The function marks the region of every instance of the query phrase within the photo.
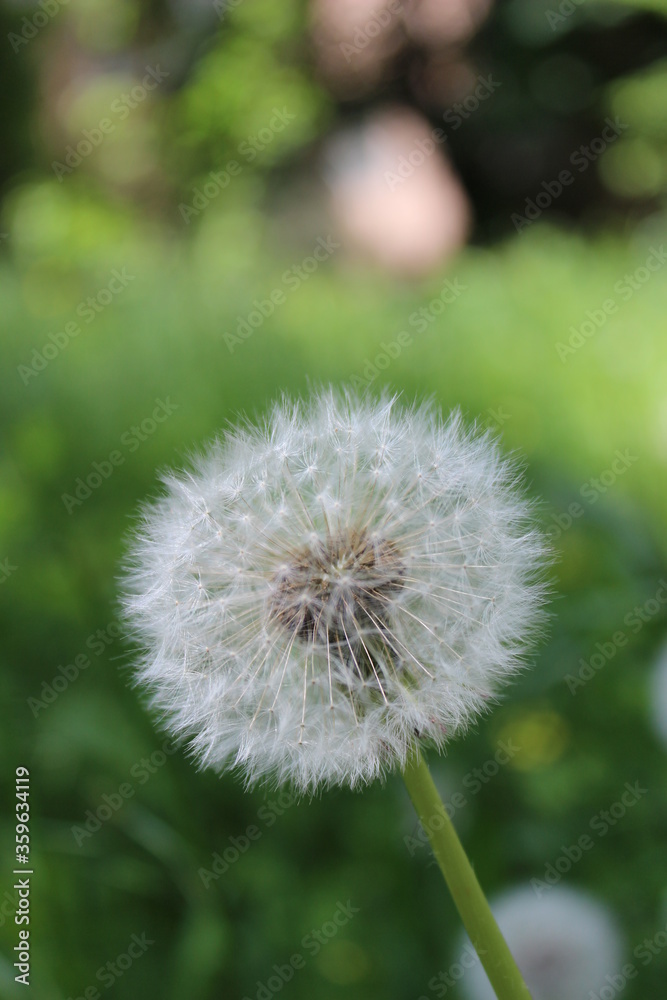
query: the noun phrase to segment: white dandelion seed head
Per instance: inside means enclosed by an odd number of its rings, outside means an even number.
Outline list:
[[[577,1000],[594,995],[607,983],[606,976],[617,972],[624,960],[624,945],[616,920],[608,908],[587,893],[564,886],[553,887],[539,898],[530,886],[521,886],[507,891],[491,901],[491,908],[534,1000]],[[495,994],[480,962],[466,970],[462,980],[463,993],[471,1000],[494,1000]]]
[[[163,498],[146,507],[132,543],[124,602],[127,621],[145,650],[136,672],[173,733],[185,737],[202,765],[239,767],[250,783],[262,778],[290,782],[301,791],[313,791],[319,785],[364,783],[403,763],[418,741],[441,747],[487,707],[501,683],[518,669],[544,597],[539,579],[544,553],[542,538],[530,525],[530,504],[523,498],[514,465],[502,459],[490,435],[465,429],[457,413],[444,422],[433,405],[406,407],[391,397],[369,400],[328,389],[303,402],[280,401],[262,426],[246,425],[223,436],[184,473],[166,475]]]

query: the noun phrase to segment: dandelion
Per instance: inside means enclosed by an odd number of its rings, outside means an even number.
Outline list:
[[[173,734],[186,738],[201,765],[239,770],[250,785],[262,779],[288,783],[305,794],[330,785],[360,786],[395,768],[402,768],[413,802],[429,776],[418,751],[426,745],[440,749],[490,705],[501,687],[520,667],[544,597],[539,578],[544,552],[541,538],[530,524],[531,507],[522,495],[516,467],[502,458],[490,435],[465,428],[458,413],[444,422],[433,405],[406,407],[391,397],[363,401],[351,393],[326,390],[303,402],[280,401],[262,426],[246,424],[219,438],[186,472],[164,476],[165,495],[144,509],[129,560],[125,601],[126,618],[145,651],[136,672]]]
[[[608,979],[623,963],[623,944],[615,919],[605,906],[584,892],[561,886],[550,889],[548,893],[538,898],[530,886],[521,886],[503,893],[492,904],[492,909],[522,972],[535,1000],[567,1000],[595,996],[609,987]],[[466,972],[462,980],[462,987],[469,1000],[493,1000],[493,991],[481,966],[476,964]]]
[[[540,595],[534,572],[542,551],[539,537],[527,527],[528,505],[516,495],[514,468],[503,463],[488,436],[466,433],[458,416],[443,424],[432,407],[404,410],[392,399],[368,403],[326,392],[307,404],[280,403],[263,427],[239,429],[215,444],[190,473],[166,476],[167,495],[146,511],[135,544],[127,612],[147,650],[138,671],[175,733],[192,736],[192,747],[203,764],[221,768],[234,763],[249,779],[276,778],[311,792],[321,784],[367,783],[394,765],[403,766],[419,740],[441,747],[489,705],[499,685],[517,670]]]

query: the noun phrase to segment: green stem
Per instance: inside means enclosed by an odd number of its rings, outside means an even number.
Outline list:
[[[445,809],[426,764],[420,755],[416,754],[407,764],[403,774],[404,781],[422,825],[428,834],[436,858],[466,929],[499,1000],[530,1000],[530,993],[500,931],[471,865]]]

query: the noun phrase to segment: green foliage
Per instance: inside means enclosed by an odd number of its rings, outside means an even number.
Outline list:
[[[591,817],[617,799],[626,781],[643,781],[650,794],[566,876],[566,883],[588,887],[616,910],[631,948],[663,926],[665,757],[650,729],[647,679],[664,632],[664,610],[634,631],[623,619],[655,594],[664,568],[664,430],[661,418],[667,341],[659,271],[564,362],[555,348],[648,256],[648,245],[631,253],[609,237],[592,243],[538,226],[495,250],[469,250],[444,274],[421,287],[402,287],[342,270],[334,258],[292,293],[252,336],[230,353],[222,339],[255,298],[267,298],[293,260],[262,255],[227,282],[224,268],[200,271],[196,245],[187,253],[136,244],[129,269],[137,278],[25,386],[17,369],[76,313],[77,304],[106,284],[109,268],[128,260],[121,224],[105,258],[83,269],[77,256],[59,262],[60,286],[35,298],[29,276],[49,258],[32,255],[0,275],[9,333],[4,343],[0,404],[8,433],[0,498],[0,550],[17,568],[4,584],[4,659],[21,667],[2,671],[4,781],[21,762],[33,772],[35,996],[46,999],[80,995],[102,965],[124,951],[135,931],[156,941],[113,988],[115,997],[252,996],[262,982],[349,898],[361,911],[288,984],[291,997],[398,997],[427,993],[428,979],[455,959],[459,942],[458,920],[421,843],[405,792],[396,778],[361,795],[337,792],[281,810],[274,792],[245,793],[236,779],[197,773],[180,750],[140,783],[141,761],[160,751],[166,739],[127,683],[131,649],[114,636],[116,574],[128,525],[140,499],[156,490],[155,469],[186,460],[188,453],[238,412],[261,412],[281,390],[304,391],[308,380],[361,380],[435,398],[497,427],[507,447],[526,455],[535,493],[545,498],[545,527],[577,501],[583,511],[554,542],[558,556],[551,636],[501,706],[434,767],[445,798],[462,789],[465,775],[494,756],[498,739],[514,739],[523,752],[467,802],[456,818],[484,885],[491,891],[544,874],[544,865],[587,830]],[[571,693],[565,679],[620,627],[629,640],[585,685]],[[69,514],[63,499],[116,449],[124,461]],[[446,277],[457,278],[466,290],[420,333],[411,318],[435,299]],[[253,825],[260,838],[206,888],[199,874]],[[638,460],[592,501],[582,496],[582,486],[611,466],[616,449],[628,449]],[[75,832],[127,780],[136,791],[92,836]],[[50,705],[28,707],[81,652],[91,661]],[[660,956],[643,972],[632,997],[656,995],[665,970]],[[165,397],[178,407],[140,441],[141,425]],[[413,340],[383,372],[382,354],[404,329]],[[5,922],[0,934],[5,955],[13,946],[14,926]],[[3,843],[12,836],[5,818]]]
[[[27,764],[32,773],[33,987],[35,1000],[66,1000],[97,984],[103,997],[254,998],[275,964],[282,965],[349,899],[361,912],[298,971],[283,992],[292,1000],[433,997],[427,981],[456,960],[461,928],[419,832],[400,779],[361,793],[333,792],[296,805],[263,788],[247,794],[235,778],[196,772],[129,684],[133,647],[118,633],[116,578],[139,501],[158,490],[156,470],[178,464],[239,413],[261,414],[281,391],[304,392],[312,382],[353,382],[363,391],[387,385],[409,397],[431,395],[446,409],[459,406],[524,458],[542,519],[554,539],[554,618],[532,666],[512,687],[501,705],[432,767],[446,801],[463,789],[467,804],[454,817],[484,886],[491,892],[543,876],[545,865],[589,829],[591,819],[639,780],[650,791],[563,879],[591,891],[617,914],[629,955],[667,923],[666,753],[651,729],[650,675],[665,638],[665,608],[651,605],[666,575],[666,264],[647,272],[663,245],[665,177],[665,67],[662,61],[603,84],[608,71],[605,26],[622,33],[665,0],[603,5],[512,0],[480,42],[480,72],[498,58],[504,87],[492,102],[451,140],[473,198],[501,197],[509,136],[530,160],[533,122],[564,141],[544,164],[544,178],[555,177],[577,143],[597,133],[589,118],[568,130],[558,74],[548,76],[562,54],[578,58],[583,114],[618,115],[632,125],[586,175],[597,173],[615,198],[639,200],[643,222],[614,233],[609,211],[591,238],[541,222],[493,246],[469,246],[446,271],[418,285],[355,269],[337,252],[308,278],[285,286],[285,274],[311,252],[310,221],[292,226],[271,200],[288,170],[305,183],[310,146],[350,108],[339,108],[312,78],[301,2],[240,1],[204,36],[185,38],[195,54],[177,51],[168,83],[61,184],[24,96],[32,58],[51,30],[110,60],[71,108],[76,128],[92,127],[126,83],[126,64],[156,62],[185,46],[160,4],[72,2],[37,39],[2,61],[4,131],[13,136],[0,151],[0,753],[4,802],[12,802],[14,767]],[[0,898],[0,996],[23,996],[11,965],[16,938],[7,863]],[[244,171],[185,226],[177,204],[233,159],[242,158]],[[107,990],[96,976],[137,934],[156,942]],[[498,740],[514,740],[522,749],[505,768],[473,793],[468,776],[494,757]],[[667,949],[627,988],[627,1000],[661,996]],[[285,301],[246,340],[237,332],[257,301],[285,292]],[[128,783],[133,793],[95,831],[84,823]],[[502,232],[512,231],[506,203],[475,205]],[[272,137],[252,159],[240,147],[268,127]],[[0,841],[13,843],[13,811],[0,816]],[[283,130],[270,129],[275,107],[295,116]],[[2,12],[4,28],[19,31],[24,11]],[[462,292],[443,308],[440,293],[446,280]],[[591,657],[613,645],[600,668]]]
[[[301,4],[290,1],[279,5],[263,2],[241,5],[231,11],[208,51],[196,63],[192,76],[174,101],[170,118],[171,143],[167,142],[167,153],[175,156],[179,169],[188,171],[220,169],[232,158],[265,171],[316,136],[323,124],[327,99],[314,85],[303,63],[299,33],[302,28]],[[289,123],[261,145],[261,158],[251,139],[269,126],[277,109],[287,111]]]

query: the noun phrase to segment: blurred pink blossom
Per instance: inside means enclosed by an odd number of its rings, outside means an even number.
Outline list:
[[[430,47],[465,43],[472,37],[486,18],[492,6],[492,0],[416,0],[405,4],[403,10],[404,21],[409,36],[416,41]]]
[[[446,156],[444,130],[432,129],[424,118],[409,110],[398,107],[377,112],[363,123],[329,140],[327,172],[335,221],[348,248],[395,274],[410,277],[420,277],[440,267],[464,245],[471,224],[471,214],[468,199]]]
[[[311,0],[312,36],[320,71],[334,90],[341,94],[357,95],[370,89],[386,76],[392,57],[403,48],[408,38],[432,51],[466,43],[476,32],[490,11],[493,0],[373,0]]]
[[[403,43],[402,16],[405,4],[399,0],[313,0],[311,8],[312,35],[320,70],[334,88],[341,93],[358,93],[369,88],[381,79],[389,60]]]

